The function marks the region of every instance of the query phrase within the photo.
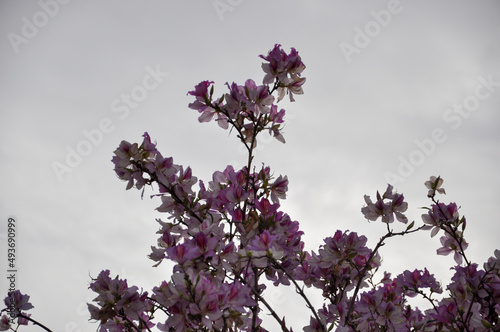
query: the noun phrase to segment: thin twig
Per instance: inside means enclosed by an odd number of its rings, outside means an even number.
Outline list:
[[[252,292],[258,300],[259,302],[263,303],[270,313],[280,325],[282,329],[283,332],[290,332],[290,331],[286,326],[284,322],[277,314],[268,302],[259,294],[258,290],[253,288],[254,287],[250,287],[250,288]],[[244,279],[239,275],[235,275],[243,284],[247,284],[246,280]]]
[[[406,230],[402,232],[397,233],[393,233],[390,231],[380,239],[375,248],[370,255],[366,263],[364,268],[358,278],[358,281],[350,303],[348,311],[346,315],[346,321],[345,319],[346,324],[351,323],[349,318],[352,313],[356,299],[358,293],[362,282],[365,275],[369,267],[379,248],[384,245],[384,241],[388,238],[398,235],[403,236],[420,230],[425,226],[422,226],[414,230]]]
[[[316,310],[294,278],[273,258],[273,262],[275,265],[275,267],[277,267],[285,273],[287,277],[291,280],[294,285],[296,289],[296,292],[304,299],[306,303],[308,308],[311,310],[322,330],[326,332],[326,328],[322,322],[317,314]]]
[[[35,320],[21,313],[19,313],[17,317],[19,317],[29,320],[27,321],[31,321],[34,325],[38,325],[39,326],[45,330],[49,332],[53,332],[49,328]]]

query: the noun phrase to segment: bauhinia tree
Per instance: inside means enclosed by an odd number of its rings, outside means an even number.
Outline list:
[[[338,230],[333,232],[316,251],[305,251],[299,224],[280,209],[280,201],[286,198],[288,180],[286,176],[275,176],[268,165],[256,166],[253,162],[258,135],[267,132],[281,142],[285,142],[282,131],[286,111],[277,105],[287,94],[293,103],[295,95],[302,94],[304,64],[294,47],[288,54],[277,44],[266,56],[262,55],[264,76],[262,86],[249,79],[243,85],[227,84],[228,92],[214,97],[214,82],[202,81],[189,94],[195,98],[188,108],[199,111],[199,122],[216,121],[220,127],[234,131],[248,153],[246,164],[241,170],[228,166],[224,170],[214,172],[211,180],[206,183],[193,176],[191,168],[175,164],[171,157],[164,157],[146,132],[141,143],[121,142],[112,160],[118,177],[127,182],[126,189],[151,187],[161,202],[157,210],[168,216],[159,220],[158,240],[149,257],[156,267],[166,259],[175,263],[169,279],[161,282],[149,292],[139,291],[139,287],[128,285],[127,280],[111,276],[108,270],[102,271],[89,286],[98,295],[89,306],[91,319],[99,322],[99,331],[267,331],[293,331],[285,315],[266,299],[268,285],[294,287],[311,319],[304,331],[500,331],[500,249],[481,268],[466,257],[467,242],[464,237],[466,218],[460,215],[456,203],[441,203],[436,197],[444,193],[442,178],[433,176],[425,183],[430,203],[419,227],[404,215],[408,207],[403,195],[398,193],[389,184],[383,194],[376,193],[375,199],[365,196],[366,205],[360,209],[367,220],[383,222],[386,232],[373,249],[366,247],[367,238],[354,232]],[[429,231],[432,237],[441,232],[439,255],[453,254],[456,263],[454,275],[444,289],[427,269],[403,272],[395,277],[386,272],[377,277],[381,264],[379,250],[391,237],[406,236],[419,231]],[[28,296],[17,290],[8,294],[0,323],[0,330],[7,331],[32,322],[49,331],[47,327],[35,321],[26,311],[32,308]],[[304,288],[319,288],[325,301],[321,307],[314,307]],[[408,304],[408,298],[419,296],[429,302],[429,308],[423,311]],[[270,314],[277,323],[273,326],[263,326],[262,314]]]

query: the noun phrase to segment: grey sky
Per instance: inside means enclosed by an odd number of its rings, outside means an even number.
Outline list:
[[[279,42],[286,51],[295,46],[306,65],[304,93],[292,104],[287,101],[279,102],[287,110],[286,145],[264,137],[260,142],[256,163],[266,162],[277,174],[289,175],[289,196],[282,208],[301,224],[307,249],[316,250],[323,238],[345,228],[366,235],[372,248],[382,233],[385,225],[365,221],[360,211],[365,193],[372,196],[386,188],[388,171],[398,192],[404,193],[409,203],[408,216],[420,223],[421,207],[429,204],[423,184],[431,175],[442,175],[447,193],[441,200],[457,202],[468,221],[465,237],[469,242],[468,256],[481,265],[498,247],[499,228],[497,219],[500,149],[500,41],[498,37],[500,5],[497,1],[372,1],[368,2],[330,1],[119,1],[43,0],[39,1],[1,1],[0,6],[0,148],[3,185],[0,198],[2,251],[6,252],[6,220],[14,216],[18,225],[18,286],[31,296],[34,317],[59,332],[94,331],[97,325],[89,324],[85,303],[94,295],[87,289],[90,277],[107,268],[147,290],[170,276],[167,264],[155,269],[146,257],[156,240],[158,202],[133,190],[128,192],[112,171],[111,155],[122,139],[137,142],[147,130],[164,155],[173,156],[175,163],[192,166],[195,176],[208,181],[215,170],[222,170],[230,162],[241,166],[245,160],[236,138],[213,123],[200,125],[197,113],[186,106],[192,99],[185,94],[202,80],[215,80],[217,95],[225,92],[224,82],[242,83],[249,77],[260,83],[263,77],[260,57]],[[426,267],[444,282],[451,276],[452,257],[435,256],[440,240],[423,233],[389,242],[381,251],[386,269],[396,275],[403,270]],[[284,290],[273,294],[279,313],[293,312],[294,329],[299,331],[309,316],[286,305],[294,295]],[[54,171],[54,162],[69,167],[63,174]],[[79,159],[68,155],[70,149],[86,153]],[[2,258],[0,265],[5,274],[6,259]],[[0,289],[4,295],[7,284],[2,281]],[[215,9],[222,3],[226,12]]]

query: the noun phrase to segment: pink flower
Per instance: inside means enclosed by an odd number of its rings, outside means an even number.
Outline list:
[[[292,74],[291,79],[291,83],[288,84],[287,88],[291,103],[292,102],[296,101],[293,97],[293,94],[298,94],[300,95],[304,93],[302,87],[305,82],[306,82],[306,78],[301,78],[294,74]]]
[[[175,262],[176,262],[182,265],[183,264],[190,260],[199,256],[200,254],[197,248],[191,246],[187,244],[182,244],[172,247],[166,249],[167,257]]]
[[[168,183],[167,177],[176,173],[179,169],[173,163],[173,158],[169,157],[165,159],[159,151],[155,156],[154,160],[146,164],[145,163],[145,167],[149,172],[154,173],[159,173],[158,176],[162,176],[161,182]]]
[[[444,233],[446,234],[440,238],[440,243],[441,241],[442,247],[437,250],[437,254],[445,256],[454,251],[454,259],[457,264],[462,264],[462,257],[461,253],[468,247],[468,243],[461,237],[461,232],[455,231],[456,235],[460,238],[460,243],[448,233]]]
[[[236,113],[241,110],[242,105],[244,105],[248,99],[245,94],[244,87],[240,86],[233,82],[230,86],[227,82],[226,85],[230,91],[224,95],[226,103],[224,109],[230,114],[230,118],[235,118]]]
[[[447,224],[453,224],[459,217],[458,208],[455,203],[446,204],[442,203],[433,204],[427,214],[422,214],[422,219],[425,225],[424,230],[432,229],[431,233],[431,237],[434,237],[438,233],[440,229],[447,226]]]
[[[203,326],[209,329],[212,329],[212,321],[215,321],[222,317],[223,313],[219,309],[216,301],[214,300],[206,301],[202,300],[197,304],[192,303],[190,306],[190,314],[195,315],[201,315],[201,322]]]
[[[17,317],[21,311],[25,311],[34,308],[32,304],[29,301],[30,296],[21,293],[19,289],[8,293],[7,297],[4,300],[6,307],[14,310],[10,314]]]
[[[256,119],[260,114],[269,114],[270,108],[274,100],[274,96],[270,95],[266,85],[257,86],[253,80],[250,79],[245,82],[244,90],[249,101],[246,104],[247,109],[253,111],[253,115]]]
[[[299,55],[295,48],[292,48],[290,54],[288,55],[282,50],[280,44],[276,44],[273,49],[269,52],[267,56],[260,55],[261,58],[269,62],[270,63],[263,63],[262,68],[266,74],[264,80],[264,84],[271,84],[274,80],[275,76],[283,83],[287,82],[287,78],[286,74],[290,73],[298,75],[305,69],[305,65],[303,64]]]
[[[263,63],[262,68],[266,74],[263,81],[264,84],[270,84],[277,80],[278,84],[278,102],[284,97],[285,93],[288,93],[290,97],[290,101],[294,102],[293,94],[303,94],[302,86],[305,82],[306,79],[299,76],[305,68],[305,66],[297,52],[293,47],[288,55],[281,49],[281,45],[276,44],[273,50],[270,51],[267,56],[260,55],[261,58],[269,62],[270,63]]]
[[[429,189],[428,193],[428,197],[434,197],[436,192],[443,194],[447,194],[443,188],[439,188],[443,185],[444,180],[440,177],[431,176],[429,180],[425,182],[425,186]]]
[[[306,332],[322,332],[323,330],[320,323],[315,318],[311,317],[310,318],[310,322],[308,326],[304,327],[303,331]]]
[[[148,154],[151,153],[155,154],[156,152],[157,154],[156,145],[157,144],[152,143],[149,135],[146,131],[143,135],[144,139],[143,138],[143,142],[141,145],[141,149]]]
[[[404,200],[404,195],[395,193],[393,196],[392,201],[392,211],[395,215],[397,220],[403,223],[407,223],[408,221],[407,217],[403,214],[407,209],[408,205]]]
[[[192,95],[196,97],[196,102],[188,105],[188,107],[194,109],[199,110],[204,107],[210,102],[211,98],[209,94],[208,87],[209,89],[210,85],[214,83],[213,81],[203,81],[199,83],[199,84],[195,86],[195,90],[191,91],[188,92],[189,95]]]
[[[287,65],[287,56],[285,52],[281,48],[281,44],[276,44],[273,49],[269,52],[267,56],[261,55],[259,57],[269,62],[270,63],[263,63],[262,68],[266,74],[263,81],[264,84],[270,84],[274,82],[275,77],[277,77],[282,81],[286,81]],[[298,61],[294,59],[295,64]]]
[[[203,232],[199,232],[194,238],[194,243],[195,243],[200,255],[204,255],[204,257],[213,257],[215,254],[215,250],[218,244],[219,244],[219,240],[216,236],[211,237],[207,237],[207,235]]]
[[[282,109],[278,112],[278,106],[274,104],[272,105],[271,106],[269,116],[270,116],[270,120],[275,124],[279,124],[284,122],[285,111],[286,110]]]
[[[271,186],[271,200],[275,203],[279,203],[279,199],[286,199],[286,193],[288,189],[288,180],[287,176],[282,177],[281,174],[274,182]]]
[[[10,321],[9,317],[5,314],[1,316],[0,321],[0,331],[7,331],[11,328]]]
[[[391,206],[380,199],[373,203],[370,197],[371,196],[365,195],[364,198],[365,202],[367,206],[362,208],[361,210],[367,220],[376,221],[379,217],[384,216],[390,215],[391,211]]]
[[[278,210],[279,204],[271,204],[267,199],[263,198],[260,200],[255,200],[255,206],[260,213],[264,216],[269,216],[273,214]]]
[[[126,316],[134,320],[140,320],[140,313],[150,310],[151,306],[148,301],[146,301],[147,296],[147,292],[140,294],[137,292],[138,288],[134,286],[127,289],[121,294],[120,299],[116,303],[116,310]]]
[[[123,140],[115,151],[114,153],[118,158],[116,163],[115,164],[120,167],[125,167],[129,165],[130,158],[131,159],[137,159],[138,157],[138,153],[139,149],[137,143],[132,144],[128,142]]]
[[[21,325],[28,325],[30,321],[31,320],[27,319],[31,317],[31,314],[23,313],[23,316],[25,316],[25,317],[19,316],[18,319],[18,324]]]
[[[304,69],[306,68],[302,61],[301,62],[301,58],[295,48],[291,48],[291,52],[287,55],[287,69],[289,73],[294,74],[301,74]]]
[[[212,89],[209,94],[208,88],[215,82],[212,81],[203,81],[196,85],[194,90],[187,93],[194,96],[195,96],[196,100],[188,105],[189,108],[196,110],[201,114],[199,118],[199,122],[210,122],[217,113],[217,120],[220,127],[227,130],[228,126],[227,117],[216,110],[215,107],[219,104],[216,102],[214,106],[212,103]]]
[[[452,323],[457,317],[458,309],[456,303],[451,300],[445,300],[436,309],[436,313],[432,312],[430,313],[430,317],[431,316],[439,322],[447,324]]]
[[[185,196],[193,194],[193,190],[191,188],[197,181],[197,177],[193,176],[192,173],[192,169],[188,166],[185,171],[181,165],[180,167],[178,179],[175,184],[175,191],[178,195],[180,193],[181,197],[185,197]]]
[[[254,238],[251,242],[247,247],[248,250],[265,251],[269,250],[272,246],[274,242],[277,238],[277,235],[271,235],[268,230],[266,230],[258,237]]]
[[[245,307],[250,307],[256,305],[256,302],[250,297],[251,290],[248,286],[242,285],[240,282],[236,281],[230,285],[226,284],[222,284],[223,292],[219,296],[219,302],[222,309],[230,308],[231,309],[243,313],[245,312]]]
[[[490,257],[486,263],[484,265],[484,269],[487,270],[494,270],[500,273],[500,249],[496,249],[494,252],[494,256]]]
[[[438,293],[442,293],[442,289],[439,283],[435,279],[433,275],[432,276],[426,268],[424,271],[419,270],[415,270],[411,272],[407,270],[405,271],[396,278],[396,283],[398,287],[407,290],[406,295],[413,297],[417,295],[417,291],[423,288],[430,288],[431,292]]]
[[[408,221],[407,217],[403,214],[407,209],[408,205],[404,200],[404,196],[401,194],[393,193],[393,187],[389,184],[385,193],[381,196],[377,190],[377,200],[374,204],[369,196],[365,195],[364,198],[367,205],[360,210],[364,215],[366,219],[373,221],[377,220],[380,217],[382,217],[382,222],[387,223],[393,223],[395,214],[397,220],[403,223],[407,223]],[[390,200],[390,202],[386,202],[385,200]]]
[[[276,139],[282,143],[285,143],[285,139],[282,134],[281,130],[282,128],[281,123],[285,122],[284,121],[283,118],[285,114],[285,109],[281,109],[278,113],[277,108],[277,106],[273,104],[271,107],[269,117],[270,122],[271,120],[271,125],[269,128],[269,134],[276,138]]]
[[[249,193],[245,191],[243,187],[238,185],[234,186],[229,187],[225,194],[228,201],[228,202],[237,203],[244,201],[249,197]]]

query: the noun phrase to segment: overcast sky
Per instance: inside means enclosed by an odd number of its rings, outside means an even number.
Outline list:
[[[367,236],[372,248],[384,231],[382,223],[368,223],[360,212],[364,193],[373,196],[391,182],[409,201],[408,217],[421,224],[421,207],[429,204],[423,183],[432,175],[442,175],[447,193],[441,201],[456,201],[468,222],[465,237],[469,242],[468,257],[481,265],[499,246],[498,194],[500,157],[500,19],[500,4],[496,1],[367,1],[228,1],[37,0],[0,2],[0,168],[3,188],[0,193],[2,294],[6,294],[6,225],[9,217],[16,219],[18,287],[31,296],[33,317],[59,332],[93,332],[98,326],[88,323],[86,304],[94,294],[87,289],[90,279],[106,268],[146,290],[169,278],[168,264],[155,268],[146,257],[156,242],[158,200],[140,199],[139,191],[125,191],[125,184],[116,178],[110,159],[122,139],[137,143],[147,130],[164,156],[172,156],[177,164],[190,165],[195,176],[208,182],[215,170],[223,170],[228,163],[241,167],[246,160],[235,136],[213,124],[198,124],[198,113],[186,107],[193,99],[185,94],[203,79],[216,82],[216,96],[225,92],[225,82],[242,84],[249,77],[260,83],[263,77],[259,54],[265,54],[278,42],[286,51],[295,46],[306,66],[304,92],[294,103],[279,102],[288,111],[284,145],[263,135],[259,145],[256,163],[265,162],[276,174],[289,175],[289,195],[282,208],[301,223],[307,250],[316,250],[326,236],[332,235],[337,229],[356,231]],[[395,275],[406,269],[427,268],[446,284],[454,258],[434,255],[440,240],[423,233],[389,241],[381,250],[385,268]],[[292,314],[288,320],[298,332],[309,319],[299,299],[285,289],[270,294],[279,314]]]

